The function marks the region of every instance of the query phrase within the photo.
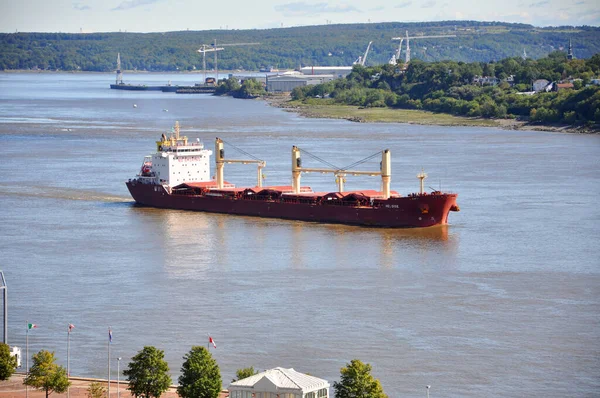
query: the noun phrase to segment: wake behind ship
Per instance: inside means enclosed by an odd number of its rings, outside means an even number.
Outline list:
[[[262,186],[262,170],[267,163],[259,159],[238,160],[225,158],[224,142],[217,137],[215,145],[216,178],[212,179],[210,171],[210,156],[214,153],[199,142],[188,142],[187,136],[180,136],[179,124],[177,123],[169,136],[163,134],[160,141],[156,141],[156,153],[145,157],[140,172],[125,183],[137,204],[151,207],[297,220],[327,223],[336,223],[376,227],[399,228],[426,227],[447,224],[449,211],[460,211],[456,202],[457,194],[435,191],[428,193],[424,191],[424,180],[427,176],[423,172],[417,176],[420,180],[420,192],[402,196],[390,190],[391,172],[391,152],[386,149],[381,152],[382,159],[380,171],[360,171],[341,169],[302,168],[300,148],[293,146],[292,151],[292,186]],[[257,165],[257,185],[253,187],[236,187],[224,180],[224,167],[225,163],[253,163]],[[300,184],[301,174],[309,172],[334,173],[338,184],[338,190],[334,192],[313,192],[311,188]],[[346,175],[381,175],[382,191],[370,190],[344,191],[344,183]]]

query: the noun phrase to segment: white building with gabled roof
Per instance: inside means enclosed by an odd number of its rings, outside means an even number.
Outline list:
[[[329,398],[329,389],[330,385],[328,381],[309,375],[298,372],[291,368],[288,369],[277,367],[231,383],[228,388],[229,394],[229,398]]]

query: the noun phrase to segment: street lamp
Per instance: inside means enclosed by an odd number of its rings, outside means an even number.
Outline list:
[[[122,358],[123,357],[118,357],[117,360],[117,398],[120,398],[119,382],[120,378],[120,362]]]
[[[429,398],[429,390],[431,387],[430,385],[426,385],[426,397]]]

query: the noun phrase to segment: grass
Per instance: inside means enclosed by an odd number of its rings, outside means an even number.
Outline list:
[[[286,108],[295,108],[301,115],[309,117],[345,119],[360,122],[413,123],[411,124],[434,125],[457,126],[474,126],[497,127],[501,125],[496,121],[488,119],[461,117],[447,114],[416,110],[381,108],[360,108],[356,106],[313,104],[308,105],[299,101],[291,101],[286,104]]]

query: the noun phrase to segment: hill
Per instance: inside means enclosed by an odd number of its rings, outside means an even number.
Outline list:
[[[453,38],[442,38],[411,40],[412,58],[430,62],[445,60],[468,62],[487,62],[521,55],[525,49],[528,56],[535,59],[543,57],[555,50],[562,50],[572,40],[576,58],[588,58],[600,51],[600,28],[586,26],[537,28],[531,25],[494,22],[460,21],[419,23],[379,23],[312,26],[261,30],[232,30],[188,31],[157,33],[104,33],[82,34],[50,33],[22,33],[0,34],[0,69],[33,69],[99,71],[111,71],[115,69],[116,54],[121,52],[122,66],[126,70],[165,71],[184,71],[202,68],[202,57],[196,52],[201,45],[212,43],[216,37],[218,43],[256,42],[260,45],[228,47],[219,53],[219,69],[257,70],[262,66],[271,65],[282,69],[311,65],[330,66],[351,65],[365,50],[369,41],[374,41],[366,65],[385,64],[398,47],[398,41],[391,41],[392,37],[403,36],[407,30],[410,36],[439,35],[457,35]],[[212,57],[207,57],[207,67],[212,68]]]

